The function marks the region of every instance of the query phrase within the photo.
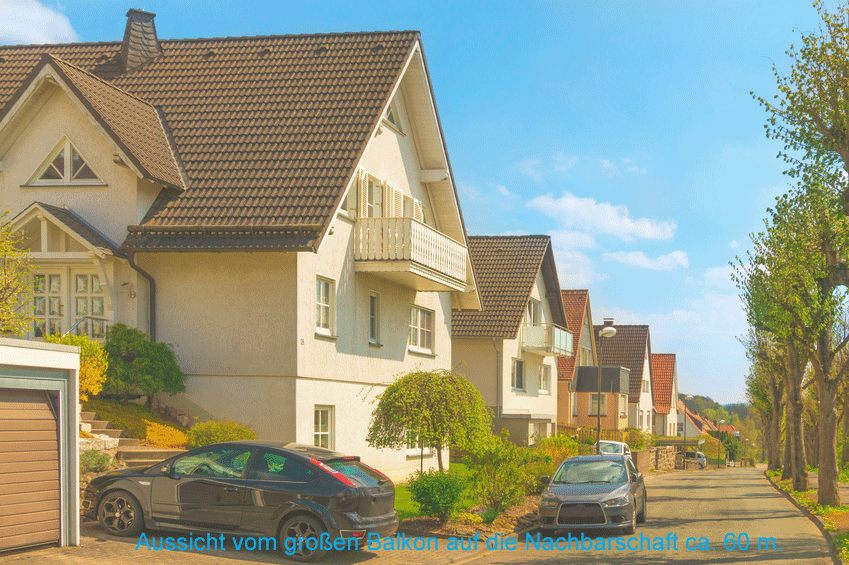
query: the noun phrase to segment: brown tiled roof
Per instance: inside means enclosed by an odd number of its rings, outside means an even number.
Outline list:
[[[734,426],[733,425],[725,424],[721,424],[719,427],[719,431],[729,433],[727,434],[734,435],[736,431],[736,430]]]
[[[58,207],[40,202],[35,203],[51,215],[94,247],[101,249],[109,254],[120,255],[118,245],[100,232],[90,224],[69,209],[64,207]],[[18,215],[19,216],[31,208],[29,207]]]
[[[604,325],[594,325],[594,336],[596,340],[598,361],[600,366],[623,366],[630,370],[630,380],[629,403],[638,403],[641,392],[646,351],[651,356],[650,346],[649,325],[613,325],[617,331],[616,335],[610,338],[604,338],[600,344],[598,334]],[[649,366],[651,370],[651,360]]]
[[[17,46],[0,47],[0,117],[8,111],[7,103],[46,52],[90,73],[133,96],[161,109],[185,168],[188,188],[161,205],[149,223],[153,225],[202,226],[225,225],[328,226],[364,149],[406,61],[419,38],[418,32],[383,32],[159,41],[163,54],[128,73],[121,74],[120,43]],[[184,236],[159,232],[130,235],[127,246],[152,247],[162,240],[165,246],[180,247]],[[312,246],[318,238],[318,232],[306,237]]]
[[[452,337],[497,337],[511,339],[516,337],[526,311],[530,294],[538,273],[542,269],[549,297],[549,303],[555,323],[566,326],[565,318],[559,292],[559,285],[549,236],[541,235],[523,236],[472,236],[468,238],[468,250],[477,282],[482,311],[452,311]]]
[[[654,393],[654,406],[657,413],[665,414],[669,414],[671,410],[671,402],[676,360],[676,354],[652,354],[651,360],[652,378]]]
[[[588,290],[584,289],[567,289],[561,291],[561,296],[563,301],[568,328],[573,334],[573,344],[576,354],[570,357],[558,357],[557,362],[559,380],[572,380],[574,377],[577,358],[577,353],[581,340],[584,318],[588,302]]]

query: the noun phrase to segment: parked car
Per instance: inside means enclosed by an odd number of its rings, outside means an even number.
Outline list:
[[[600,454],[606,455],[604,454],[627,455],[630,459],[631,455],[631,451],[629,446],[627,443],[607,440],[602,440],[598,442]]]
[[[686,451],[684,454],[685,459],[695,460],[700,470],[706,468],[707,464],[707,460],[705,455],[701,452]]]
[[[539,506],[540,528],[547,531],[580,528],[622,529],[627,536],[633,534],[637,524],[646,521],[647,502],[646,491],[642,474],[638,471],[630,457],[623,455],[594,455],[569,458],[560,465],[552,478],[542,476],[542,481],[548,484],[541,496]]]
[[[312,561],[327,552],[319,547],[311,551],[303,542],[291,553],[286,538],[320,538],[326,531],[332,543],[338,537],[364,539],[371,532],[390,537],[397,531],[398,519],[394,504],[395,491],[393,482],[382,473],[362,463],[359,458],[316,447],[291,443],[259,441],[241,441],[206,446],[179,455],[147,468],[118,470],[97,477],[90,482],[84,494],[83,509],[86,517],[98,520],[106,531],[115,536],[138,536],[143,528],[190,531],[200,530],[233,535],[252,535],[277,538],[278,549],[286,548],[286,556],[299,561]]]

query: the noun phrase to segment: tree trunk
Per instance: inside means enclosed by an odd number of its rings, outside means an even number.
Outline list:
[[[773,375],[769,377],[770,408],[769,423],[765,422],[764,428],[767,452],[768,456],[768,468],[773,471],[781,469],[782,465],[780,457],[781,402],[782,396],[779,383]]]
[[[788,341],[787,346],[786,364],[790,379],[789,385],[786,389],[787,393],[788,420],[786,424],[786,432],[791,439],[790,443],[791,447],[790,459],[793,481],[793,489],[800,492],[808,490],[808,479],[803,434],[802,417],[804,408],[801,396],[801,387],[804,367],[801,361],[798,349],[795,343]]]
[[[838,418],[836,402],[838,391],[838,384],[836,380],[818,378],[819,402],[819,448],[818,503],[823,506],[840,506],[840,495],[838,485],[839,469],[837,463],[837,438]]]
[[[443,466],[442,451],[442,447],[437,445],[436,450],[437,454],[438,466],[439,471],[443,471],[444,470]]]

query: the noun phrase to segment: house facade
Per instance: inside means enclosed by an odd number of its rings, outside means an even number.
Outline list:
[[[677,366],[675,354],[652,354],[652,377],[654,385],[654,407],[655,411],[654,434],[672,437],[676,436],[678,418],[677,403],[673,403],[672,399],[678,399],[677,380]]]
[[[654,392],[652,378],[652,358],[648,325],[614,325],[612,320],[605,319],[604,324],[594,326],[595,340],[599,341],[599,333],[604,327],[611,326],[617,330],[613,337],[605,338],[598,346],[598,356],[600,365],[605,366],[624,367],[630,370],[630,384],[628,398],[628,427],[635,427],[647,432],[652,432],[655,415],[653,396]]]
[[[511,440],[518,444],[532,444],[535,436],[546,437],[556,432],[558,395],[557,357],[572,355],[572,335],[567,329],[550,236],[532,235],[528,236],[469,236],[469,250],[483,307],[481,311],[454,311],[452,318],[452,367],[475,385],[494,414],[493,426],[495,433],[507,428]]]
[[[571,385],[575,395],[575,401],[573,407],[573,426],[593,428],[600,424],[603,429],[614,430],[623,430],[628,427],[628,399],[630,384],[630,371],[623,367],[585,367],[577,367],[576,376]]]
[[[186,394],[159,399],[201,418],[232,419],[251,424],[261,438],[318,445],[357,455],[397,479],[420,467],[420,450],[372,450],[364,442],[374,400],[400,373],[450,367],[452,311],[481,309],[465,230],[418,32],[358,33],[168,41],[157,39],[152,14],[130,10],[123,42],[0,48],[0,209],[9,209],[37,268],[33,280],[35,321],[29,337],[72,330],[100,339],[114,322],[127,323],[172,346],[188,381]]]
[[[567,426],[573,425],[579,413],[577,402],[578,392],[574,386],[574,380],[579,367],[597,366],[596,348],[588,289],[563,289],[561,295],[564,305],[568,328],[572,331],[575,350],[574,355],[570,356],[558,357],[557,361],[558,389],[558,406],[557,413],[558,425]]]

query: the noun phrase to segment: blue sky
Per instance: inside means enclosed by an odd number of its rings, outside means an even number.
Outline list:
[[[786,49],[804,33],[816,31],[819,20],[813,7],[804,1],[591,1],[411,3],[379,2],[164,2],[66,1],[0,0],[0,43],[121,40],[129,6],[155,12],[159,38],[171,38],[408,29],[420,30],[469,234],[551,233],[563,288],[589,288],[595,323],[610,315],[619,323],[649,323],[653,352],[677,353],[680,391],[708,395],[723,403],[743,401],[747,360],[737,340],[747,329],[728,263],[749,247],[748,233],[761,229],[767,208],[788,184],[776,155],[781,146],[764,136],[765,114],[748,92],[771,96],[776,90],[771,64],[787,69]]]

